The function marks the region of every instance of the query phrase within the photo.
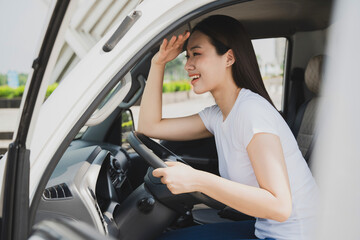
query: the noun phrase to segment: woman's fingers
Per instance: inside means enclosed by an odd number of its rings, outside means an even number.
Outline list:
[[[154,177],[158,177],[159,178],[163,176],[164,174],[164,168],[158,168],[154,170],[153,171],[152,173]]]
[[[194,182],[196,182],[192,176],[196,175],[196,171],[192,168],[180,162],[169,161],[164,163],[169,167],[165,168],[159,168],[155,169],[152,173],[155,177],[161,178],[160,180],[163,184],[167,185],[168,189],[174,194],[197,191],[195,187]]]
[[[159,52],[160,51],[164,51],[165,50],[168,43],[168,40],[165,38],[160,46]]]
[[[177,165],[179,162],[169,161],[165,162],[166,165],[170,167],[173,166]]]
[[[173,46],[177,39],[177,37],[176,36],[172,36],[172,37],[169,42],[166,48],[167,49],[171,49]]]
[[[190,34],[190,32],[189,31],[185,31],[184,33],[179,35],[177,39],[176,43],[179,47],[181,46],[182,48],[182,46],[187,39],[189,38]]]
[[[167,45],[163,44],[165,45],[165,48],[163,49],[170,50],[174,47],[177,48],[181,47],[184,42],[189,38],[190,34],[190,32],[188,31],[186,31],[182,34],[178,35],[178,37],[174,36],[167,42]]]
[[[164,177],[163,177],[160,179],[162,183],[166,185],[167,183],[167,179]]]
[[[166,176],[166,172],[168,169],[166,168],[158,168],[154,170],[153,171],[152,173],[154,177],[158,177],[159,178],[164,176],[165,174]],[[170,167],[172,167],[179,164],[182,164],[178,162],[168,161],[164,163],[166,164],[166,165]]]
[[[181,41],[182,45],[190,36],[190,32],[189,31],[185,31],[184,34],[180,35],[182,36]]]
[[[185,42],[189,37],[190,36],[190,32],[186,30],[183,35],[183,42]]]
[[[168,179],[165,175],[164,177],[166,169],[167,168],[158,168],[154,170],[153,171],[152,173],[154,177],[162,178],[160,180],[164,185],[165,183],[165,185],[169,183],[168,180]]]
[[[177,39],[178,42],[182,42],[183,36],[184,35],[179,35]]]
[[[183,45],[186,40],[190,36],[190,32],[187,31],[177,37],[176,36],[172,36],[170,40],[164,39],[160,46],[159,52],[155,55],[153,59],[153,63],[160,64],[165,64],[175,58],[181,53]]]
[[[158,168],[154,170],[153,171],[152,173],[154,177],[163,177],[165,174],[166,168]],[[177,162],[168,161],[164,163],[169,166],[169,167],[174,166],[179,163]]]

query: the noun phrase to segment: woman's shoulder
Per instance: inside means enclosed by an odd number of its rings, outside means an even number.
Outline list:
[[[215,114],[221,111],[220,110],[220,109],[218,105],[216,104],[209,106],[204,108],[201,112],[205,112],[211,114]]]
[[[238,109],[242,110],[243,111],[250,111],[252,112],[268,110],[274,109],[275,110],[273,106],[264,98],[258,94],[253,92],[252,91],[247,89],[243,89],[244,91],[240,97],[239,100]]]
[[[215,105],[209,106],[205,108],[201,111],[199,113],[200,117],[204,120],[204,119],[213,120],[220,116],[221,115],[221,111],[217,104],[213,104]]]
[[[269,121],[275,123],[279,121],[279,116],[280,116],[278,112],[266,99],[262,97],[258,94],[249,90],[244,92],[241,100],[240,98],[236,108],[236,112],[234,118],[238,121],[245,123],[245,122],[249,122],[256,121],[254,122],[263,121]]]

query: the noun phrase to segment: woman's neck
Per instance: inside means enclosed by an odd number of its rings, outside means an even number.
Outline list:
[[[216,103],[219,107],[221,110],[223,117],[223,121],[226,121],[225,120],[229,114],[236,100],[241,89],[235,83],[233,79],[230,80],[232,81],[228,81],[217,89],[212,91],[211,92],[211,93],[214,98]]]

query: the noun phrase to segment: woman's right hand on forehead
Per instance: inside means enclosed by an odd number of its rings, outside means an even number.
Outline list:
[[[159,52],[155,54],[152,60],[152,64],[164,65],[168,62],[174,59],[182,52],[185,41],[189,38],[190,34],[190,32],[186,31],[185,33],[178,36],[179,37],[173,36],[169,41],[165,38],[160,46]]]

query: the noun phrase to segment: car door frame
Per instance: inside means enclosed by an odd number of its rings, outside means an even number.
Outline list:
[[[63,20],[68,12],[70,0],[62,0],[56,2],[37,58],[34,61],[32,66],[33,70],[31,77],[29,77],[24,95],[22,101],[22,111],[14,141],[10,143],[7,155],[4,175],[2,217],[2,222],[0,231],[1,239],[6,240],[26,239],[31,230],[31,226],[29,216],[29,194],[30,150],[26,148],[27,140],[32,136],[31,127],[35,125],[37,111],[40,107],[45,96],[44,86],[47,87],[47,81],[44,81],[45,74],[49,71],[48,64],[52,59],[57,58],[53,55],[53,50],[59,35],[60,29],[64,24]],[[73,1],[75,5],[77,1]]]

